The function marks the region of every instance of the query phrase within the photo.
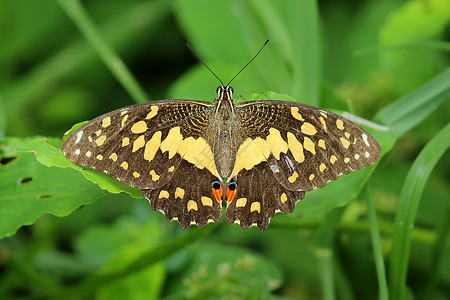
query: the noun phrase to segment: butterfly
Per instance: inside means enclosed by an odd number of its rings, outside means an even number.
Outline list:
[[[168,221],[177,220],[184,230],[193,224],[204,227],[211,222],[219,222],[222,218],[222,202],[226,200],[226,218],[228,222],[239,224],[244,229],[255,226],[264,231],[275,213],[292,213],[297,202],[305,197],[305,192],[321,187],[343,175],[375,163],[380,155],[380,145],[368,132],[348,119],[320,108],[288,101],[265,100],[240,102],[233,101],[233,90],[232,86],[222,84],[216,89],[217,97],[213,103],[195,100],[163,100],[133,105],[107,113],[92,120],[76,130],[64,142],[62,148],[64,155],[74,163],[103,172],[125,184],[141,190],[142,196],[150,201],[153,210],[162,211]]]

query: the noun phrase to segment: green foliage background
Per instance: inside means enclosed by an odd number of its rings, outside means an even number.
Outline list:
[[[0,299],[22,298],[175,299],[361,299],[446,299],[450,292],[450,257],[448,233],[450,225],[449,145],[450,141],[450,72],[448,68],[450,0],[406,1],[392,0],[336,1],[203,0],[189,1],[89,0],[2,0],[0,8]],[[226,82],[253,56],[267,38],[271,41],[260,55],[233,83],[234,90],[246,99],[291,97],[297,101],[340,112],[348,111],[383,126],[366,126],[382,145],[382,157],[376,165],[343,177],[321,189],[308,193],[291,215],[276,215],[266,231],[243,230],[237,225],[224,222],[183,231],[176,222],[169,223],[132,189],[122,186],[108,177],[72,164],[59,151],[63,134],[75,124],[117,108],[152,99],[177,98],[213,100],[218,81],[192,57],[182,40],[187,39],[200,57]]]

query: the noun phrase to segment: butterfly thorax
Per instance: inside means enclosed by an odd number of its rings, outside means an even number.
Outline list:
[[[218,97],[216,100],[216,107],[214,117],[211,123],[209,136],[212,141],[215,164],[218,172],[223,177],[228,177],[232,172],[237,150],[237,144],[236,135],[239,127],[239,123],[235,114],[235,103],[232,97],[233,89],[229,86],[221,86],[217,88]]]

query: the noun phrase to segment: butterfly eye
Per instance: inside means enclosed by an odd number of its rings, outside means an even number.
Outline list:
[[[217,87],[216,92],[218,95],[221,90],[222,90],[222,86],[218,86],[220,87]]]
[[[234,93],[234,89],[230,86],[229,85],[229,90],[231,94]]]

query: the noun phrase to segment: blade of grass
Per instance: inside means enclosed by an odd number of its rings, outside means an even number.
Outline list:
[[[375,121],[389,126],[393,132],[400,136],[414,127],[427,117],[432,112],[443,103],[450,98],[450,67],[426,83],[416,90],[406,95],[378,112],[374,119]]]
[[[334,268],[336,284],[336,288],[338,297],[338,299],[353,300],[357,299],[356,298],[352,291],[351,280],[349,280],[348,276],[344,269],[343,264],[340,259],[334,259]]]
[[[91,47],[86,46],[85,40],[77,40],[32,69],[30,73],[22,77],[9,88],[5,90],[3,95],[6,113],[9,116],[16,116],[33,101],[35,101],[37,95],[41,94],[58,81],[72,73],[83,68],[94,60],[94,53]],[[169,10],[168,1],[157,1],[147,2],[133,6],[122,14],[107,22],[101,26],[102,31],[107,39],[117,47],[126,47],[129,41],[143,34],[143,30],[148,30],[148,28],[155,25],[167,16]],[[129,20],[136,19],[136,15],[141,22],[130,22]],[[145,14],[145,18],[140,16]]]
[[[3,99],[1,93],[0,95],[0,139],[4,138],[5,136],[7,120],[6,117],[7,117],[5,112]]]
[[[381,244],[380,235],[376,213],[375,207],[370,190],[370,186],[366,185],[363,191],[363,195],[366,200],[367,207],[370,224],[371,237],[374,255],[375,264],[379,289],[379,300],[385,300],[389,299],[386,274]]]
[[[423,296],[426,296],[422,299],[429,299],[433,297],[432,295],[435,295],[435,289],[439,282],[439,275],[441,272],[440,268],[444,268],[447,266],[442,262],[447,248],[446,246],[446,242],[450,229],[450,207],[447,207],[447,213],[444,221],[440,227],[435,242],[432,246],[431,257],[431,261],[428,273],[430,275],[425,285],[426,287]]]
[[[450,145],[450,122],[436,135],[430,140],[417,157],[408,173],[403,186],[399,200],[399,204],[395,220],[395,226],[390,260],[389,283],[389,293],[391,299],[404,299],[409,256],[411,244],[411,236],[416,216],[418,206],[423,189],[431,172],[438,161]]]
[[[72,20],[86,39],[96,51],[105,64],[136,102],[144,102],[149,100],[149,98],[128,69],[115,51],[112,45],[108,44],[102,36],[96,26],[87,13],[80,1],[70,0],[56,0],[65,12]]]
[[[318,9],[317,1],[313,0],[298,1],[294,0],[288,2],[286,14],[287,16],[288,27],[291,33],[290,36],[293,40],[292,44],[295,51],[293,63],[293,77],[291,83],[293,97],[311,105],[319,106],[319,86],[321,79],[321,69],[322,59],[320,41]]]
[[[322,288],[322,298],[325,300],[335,300],[335,290],[333,270],[334,266],[333,259],[333,252],[332,245],[343,213],[346,207],[339,207],[330,211],[326,214],[317,234],[314,245],[315,248],[314,253],[317,259],[319,267],[319,272]]]

